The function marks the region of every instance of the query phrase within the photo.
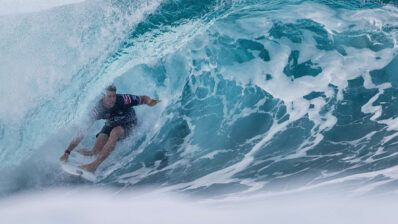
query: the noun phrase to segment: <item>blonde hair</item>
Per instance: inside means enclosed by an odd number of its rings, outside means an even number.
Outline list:
[[[116,92],[117,89],[115,85],[112,84],[110,85],[106,88],[106,91],[109,91]]]

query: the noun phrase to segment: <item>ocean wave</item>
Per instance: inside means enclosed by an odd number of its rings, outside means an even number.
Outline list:
[[[18,20],[0,28],[2,55],[8,55],[3,62],[1,74],[14,74],[0,76],[2,97],[0,103],[9,107],[0,109],[0,165],[9,171],[2,186],[4,194],[25,189],[81,183],[66,176],[58,169],[57,160],[87,112],[104,87],[113,81],[118,87],[118,91],[161,98],[163,102],[155,108],[137,107],[139,124],[135,132],[120,144],[99,169],[101,179],[98,185],[131,187],[146,185],[156,185],[168,190],[212,195],[229,194],[250,194],[254,192],[301,189],[310,186],[342,184],[364,193],[381,189],[392,189],[396,181],[393,171],[398,162],[394,147],[397,137],[395,106],[397,83],[393,74],[396,68],[397,10],[392,4],[360,1],[232,1],[145,1],[137,3],[99,1],[61,7],[31,15],[0,17],[0,24],[5,24],[12,18]],[[94,135],[100,123],[92,129],[82,144],[89,147],[95,142]],[[29,176],[22,171],[29,168],[36,171],[37,175]]]

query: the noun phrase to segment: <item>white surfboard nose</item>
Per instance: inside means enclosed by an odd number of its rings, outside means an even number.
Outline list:
[[[84,170],[74,165],[66,163],[61,163],[61,168],[67,173],[74,176],[78,176],[88,181],[93,182],[97,182],[97,178],[96,175],[90,172]]]

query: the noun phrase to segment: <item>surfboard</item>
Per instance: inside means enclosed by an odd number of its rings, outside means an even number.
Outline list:
[[[95,157],[91,156],[86,156],[82,155],[79,153],[71,153],[67,162],[61,162],[61,166],[62,170],[69,174],[74,176],[78,176],[88,181],[93,182],[97,182],[97,176],[94,174],[78,167],[81,165],[90,163],[95,160]]]
[[[78,176],[82,178],[91,182],[96,182],[97,180],[96,176],[92,173],[82,169],[77,166],[63,162],[61,164],[61,168],[67,173],[74,176]]]

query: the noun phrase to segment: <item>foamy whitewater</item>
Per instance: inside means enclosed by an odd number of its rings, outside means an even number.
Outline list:
[[[113,221],[123,223],[152,223],[160,221],[168,223],[243,223],[262,223],[266,220],[275,223],[393,223],[398,180],[398,83],[397,68],[398,9],[396,1],[334,0],[223,1],[163,0],[122,1],[102,0],[16,1],[0,0],[0,217],[11,223],[22,223],[28,219],[35,223],[80,223]],[[159,98],[163,101],[154,107],[140,106],[135,108],[139,123],[132,135],[118,144],[113,152],[97,170],[98,182],[89,183],[80,178],[65,174],[60,168],[59,159],[105,87],[112,83],[118,87],[118,92]],[[91,148],[104,122],[98,121],[90,130],[79,147]]]

